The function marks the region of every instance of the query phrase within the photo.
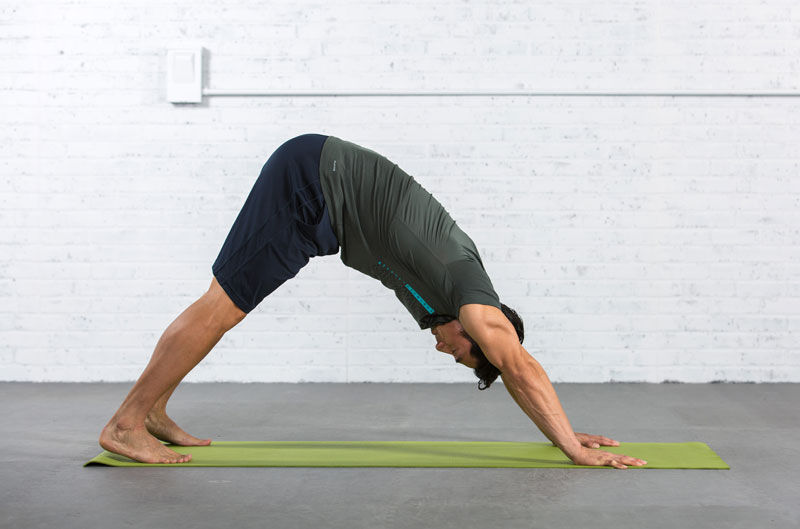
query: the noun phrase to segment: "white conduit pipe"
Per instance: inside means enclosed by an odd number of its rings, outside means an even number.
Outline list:
[[[453,97],[800,97],[800,92],[746,91],[691,91],[659,92],[655,91],[617,92],[599,92],[595,91],[579,92],[493,91],[386,91],[376,90],[372,91],[354,90],[290,90],[226,89],[203,88],[202,96],[237,96],[260,97],[430,97],[434,96]]]

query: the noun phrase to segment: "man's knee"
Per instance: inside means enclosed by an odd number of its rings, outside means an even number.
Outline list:
[[[212,309],[213,319],[223,333],[232,328],[245,318],[247,314],[238,307],[230,298],[218,282],[216,278],[214,277],[208,290],[204,296]]]

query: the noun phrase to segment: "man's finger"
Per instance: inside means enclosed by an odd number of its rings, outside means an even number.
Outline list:
[[[613,439],[604,436],[598,435],[587,435],[589,441],[593,443],[597,443],[601,446],[619,446],[619,442]]]
[[[645,462],[647,461],[627,456],[621,459],[624,463],[639,466],[647,463]]]

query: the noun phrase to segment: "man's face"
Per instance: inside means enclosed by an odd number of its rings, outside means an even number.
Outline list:
[[[432,327],[430,332],[437,338],[437,343],[435,347],[438,351],[454,356],[456,362],[460,363],[474,369],[477,365],[477,359],[471,354],[472,344],[466,337],[466,333],[463,328],[457,320],[453,320],[448,323]]]

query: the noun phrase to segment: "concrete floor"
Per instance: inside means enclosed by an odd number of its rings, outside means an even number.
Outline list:
[[[800,384],[757,385],[753,384],[561,384],[556,387],[575,430],[612,436],[622,441],[706,441],[732,468],[728,470],[463,469],[386,469],[198,468],[188,469],[81,467],[84,462],[101,451],[95,438],[132,384],[50,384],[0,383],[0,528],[190,527],[281,528],[552,528],[556,527],[629,528],[733,528],[800,527],[800,408]],[[481,393],[471,384],[186,384],[176,392],[168,411],[188,432],[221,440],[438,440],[545,441],[539,432],[499,385]]]

